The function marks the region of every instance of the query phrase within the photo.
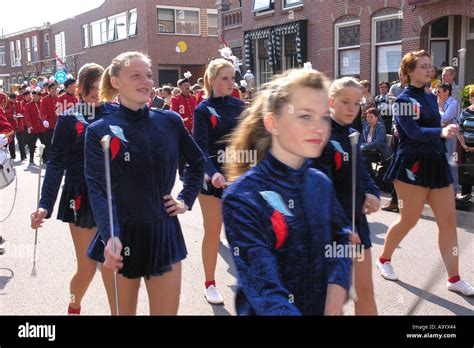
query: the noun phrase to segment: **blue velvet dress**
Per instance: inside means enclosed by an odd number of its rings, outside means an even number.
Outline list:
[[[327,176],[315,169],[309,168],[309,161],[300,169],[295,170],[280,162],[269,151],[262,161],[225,190],[223,198],[223,214],[226,233],[238,273],[238,286],[236,298],[236,310],[239,315],[322,315],[324,312],[328,283],[335,283],[349,290],[350,282],[351,259],[340,254],[331,253],[339,247],[347,246],[350,226],[336,198],[333,186]]]
[[[206,157],[205,170],[208,180],[204,180],[202,185],[201,192],[203,194],[221,198],[223,190],[213,187],[210,180],[216,172],[223,174],[222,169],[224,162],[219,160],[226,149],[225,137],[229,135],[237,125],[240,116],[244,109],[245,104],[240,100],[231,96],[225,97],[210,97],[206,99],[197,106],[194,112],[194,125],[193,136],[196,142],[200,147]]]
[[[160,275],[171,270],[172,265],[184,259],[187,253],[186,248],[178,218],[169,216],[165,209],[163,196],[170,194],[174,186],[179,157],[183,154],[188,164],[184,176],[184,187],[178,197],[191,209],[201,187],[204,168],[204,158],[202,152],[187,131],[179,115],[171,111],[157,111],[144,108],[135,112],[120,105],[117,112],[95,123],[87,129],[85,152],[85,173],[92,205],[98,228],[98,232],[88,250],[88,254],[93,260],[104,262],[104,247],[111,235],[107,202],[104,157],[100,141],[106,134],[112,137],[110,144],[113,218],[115,236],[120,238],[123,248],[124,266],[120,273],[129,278],[147,277]]]
[[[325,147],[321,156],[313,161],[313,167],[319,169],[329,176],[335,186],[336,195],[344,210],[347,218],[352,222],[352,150],[350,142],[349,135],[357,131],[349,126],[343,126],[332,120],[331,125],[332,130],[330,140]],[[359,235],[363,246],[367,249],[371,247],[370,231],[366,216],[362,210],[365,199],[365,194],[368,193],[380,198],[380,191],[372,179],[363,163],[360,147],[363,139],[362,135],[360,135],[357,148],[356,189],[356,214],[355,223],[356,231]]]
[[[424,88],[418,88],[410,85],[400,94],[392,108],[399,137],[399,143],[397,152],[385,176],[385,180],[398,180],[410,184],[435,189],[449,186],[453,181],[446,155],[446,148],[441,137],[441,117],[438,110],[437,97],[431,93],[424,92]]]
[[[51,217],[63,176],[65,171],[65,183],[63,188],[58,211],[57,219],[68,223],[72,223],[81,228],[92,228],[96,226],[90,203],[84,173],[84,143],[86,130],[90,124],[117,110],[117,106],[112,104],[105,104],[95,108],[83,102],[60,115],[54,132],[45,176],[42,189],[39,207],[48,210],[47,219]]]

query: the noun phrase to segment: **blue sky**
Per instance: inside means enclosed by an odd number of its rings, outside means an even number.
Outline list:
[[[0,22],[0,36],[3,28],[4,35],[37,26],[40,26],[49,21],[52,24],[98,7],[105,1],[103,0],[23,0],[11,1],[2,1],[2,5],[0,10],[2,18]]]

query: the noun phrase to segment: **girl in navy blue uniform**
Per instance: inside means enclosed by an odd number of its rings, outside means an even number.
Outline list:
[[[350,127],[359,112],[359,105],[362,95],[358,81],[352,78],[347,77],[333,81],[329,91],[329,104],[331,108],[331,137],[321,156],[314,161],[313,165],[327,174],[334,184],[336,195],[343,208],[348,219],[352,220],[352,150],[349,135],[357,131]],[[354,259],[355,275],[354,284],[358,299],[355,303],[355,315],[377,315],[377,310],[373,290],[370,231],[366,215],[378,210],[380,203],[380,191],[373,181],[362,161],[361,148],[363,138],[361,134],[357,148],[356,187],[356,215],[355,219],[356,233],[355,243],[362,247],[357,251],[363,252]]]
[[[225,59],[215,59],[209,65],[204,76],[205,90],[208,97],[195,109],[194,116],[195,125],[193,136],[206,157],[205,174],[199,198],[204,222],[204,235],[202,247],[202,256],[205,274],[205,287],[204,291],[207,301],[212,304],[223,304],[223,299],[216,288],[215,277],[215,272],[217,260],[219,239],[222,227],[221,206],[221,198],[226,182],[222,169],[226,151],[226,144],[225,139],[235,127],[244,108],[244,103],[240,100],[231,96],[234,88],[235,76],[234,66]]]
[[[153,86],[151,67],[149,59],[141,53],[127,52],[116,57],[105,71],[101,83],[100,95],[102,100],[112,101],[119,94],[120,105],[117,111],[89,127],[86,135],[85,160],[85,174],[98,231],[88,251],[88,255],[94,260],[103,263],[102,272],[112,314],[116,313],[113,271],[118,271],[119,314],[124,315],[135,315],[140,281],[144,276],[150,304],[150,315],[177,315],[181,283],[181,261],[186,257],[187,251],[177,215],[191,209],[202,183],[204,159],[201,151],[185,128],[179,115],[171,111],[158,111],[149,109],[146,104]],[[100,142],[105,135],[111,136],[110,148],[113,216],[116,250],[113,254],[107,201],[103,151]],[[184,156],[188,165],[184,175],[184,187],[176,201],[170,194],[174,186],[180,155]]]
[[[327,79],[319,72],[312,70],[290,70],[268,83],[259,94],[253,105],[245,114],[232,136],[231,151],[256,151],[259,162],[253,169],[251,163],[237,162],[225,165],[229,181],[234,183],[225,191],[223,202],[223,214],[226,233],[238,273],[238,286],[236,298],[236,307],[238,315],[308,315],[341,314],[350,284],[351,259],[342,254],[336,255],[334,251],[348,246],[350,226],[336,197],[332,183],[326,175],[315,169],[310,168],[310,161],[306,159],[320,156],[330,136],[330,123],[327,92]]]
[[[426,201],[432,208],[439,231],[439,247],[448,275],[447,289],[470,296],[474,295],[474,288],[459,277],[459,260],[457,239],[455,201],[453,195],[453,180],[445,154],[446,150],[442,140],[456,138],[459,126],[452,124],[442,128],[436,96],[425,92],[424,85],[431,81],[431,55],[424,50],[407,53],[402,59],[401,72],[410,84],[398,97],[393,109],[400,142],[396,155],[386,174],[386,179],[393,181],[399,199],[400,217],[388,230],[382,254],[377,261],[377,265],[384,279],[398,280],[391,263],[393,253],[402,240],[415,225],[419,219]]]
[[[31,214],[31,225],[33,229],[40,227],[44,220],[51,217],[63,176],[65,171],[65,181],[58,210],[57,219],[69,224],[77,258],[77,271],[70,283],[70,291],[71,297],[68,310],[68,314],[80,314],[82,299],[96,271],[96,263],[86,257],[87,249],[96,232],[96,226],[89,201],[84,174],[84,142],[86,129],[92,123],[100,119],[110,112],[112,107],[99,101],[99,83],[104,69],[99,65],[91,63],[83,66],[79,72],[79,83],[78,87],[82,101],[79,105],[65,112],[59,117],[52,141],[48,164],[42,189],[39,210]]]

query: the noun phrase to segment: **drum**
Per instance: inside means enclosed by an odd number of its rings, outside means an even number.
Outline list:
[[[2,148],[0,148],[0,189],[2,189],[6,187],[14,181],[16,173],[12,165],[12,162],[6,149]]]

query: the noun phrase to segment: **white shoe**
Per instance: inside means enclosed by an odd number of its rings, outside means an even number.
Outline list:
[[[381,276],[386,279],[389,280],[395,281],[399,279],[398,278],[394,271],[392,266],[390,262],[381,263],[377,257],[376,264],[381,273]]]
[[[448,281],[447,286],[448,290],[460,293],[466,296],[474,296],[474,288],[468,284],[468,283],[461,279],[460,280],[454,283],[452,283]]]
[[[224,302],[223,298],[222,297],[217,290],[217,289],[214,285],[210,285],[207,289],[204,290],[205,297],[207,301],[211,304],[223,304]]]

